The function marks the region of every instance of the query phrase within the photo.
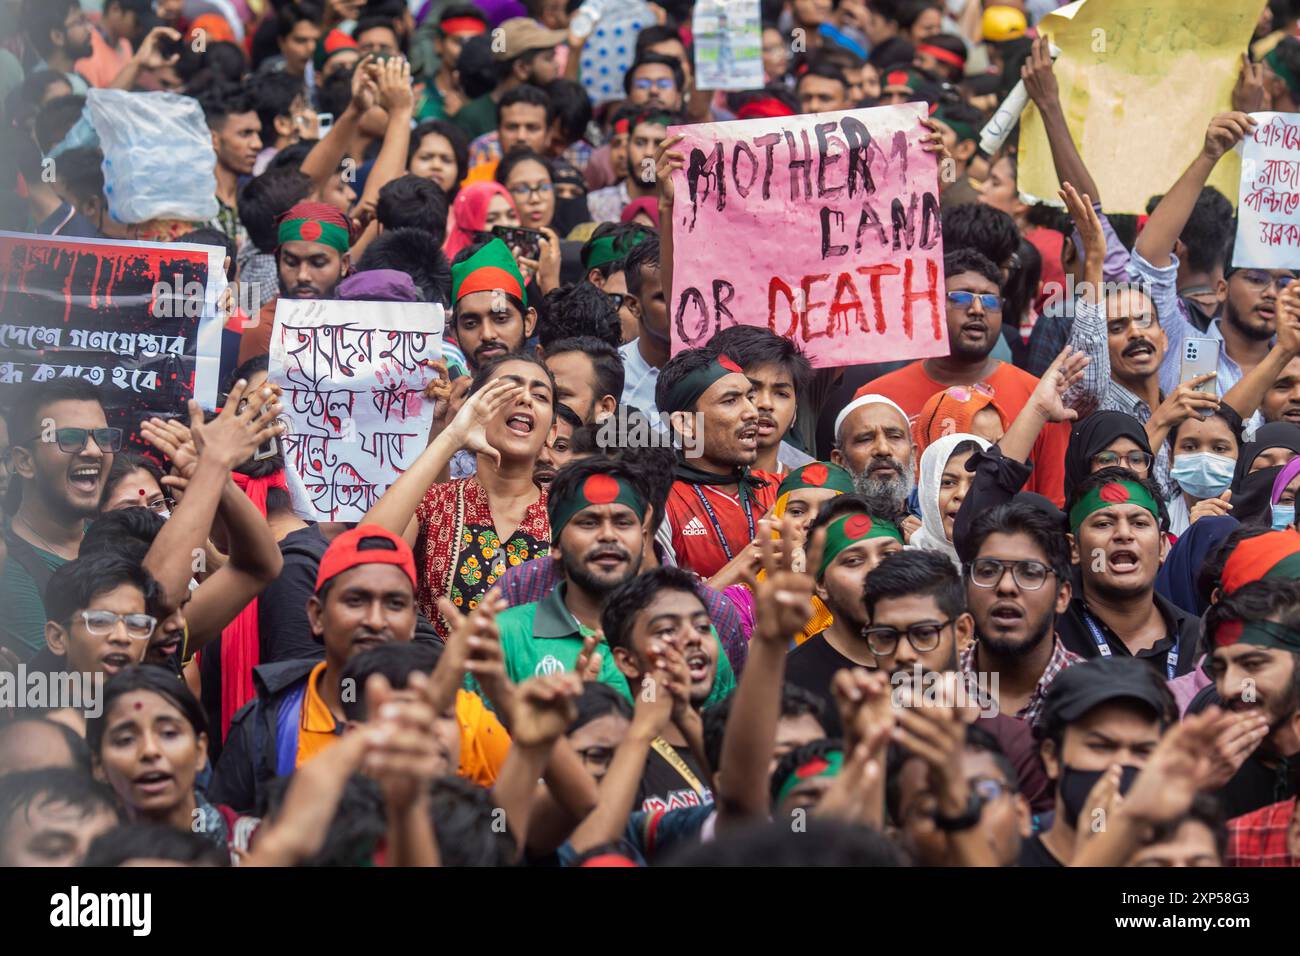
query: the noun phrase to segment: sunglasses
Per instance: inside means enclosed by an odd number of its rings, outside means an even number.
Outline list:
[[[620,293],[605,293],[610,299],[615,311],[619,311],[630,296],[628,294]]]
[[[1002,300],[1000,296],[993,294],[978,294],[966,291],[953,291],[947,293],[947,298],[953,305],[963,310],[968,309],[977,298],[983,309],[988,312],[1000,312],[1002,308]]]
[[[640,90],[648,90],[655,88],[662,90],[670,90],[675,88],[675,81],[670,78],[664,77],[659,79],[639,78],[633,81],[633,88]]]
[[[55,439],[60,450],[68,454],[77,454],[86,448],[89,439],[92,435],[101,452],[120,452],[123,445],[123,430],[118,427],[109,427],[90,429],[74,427],[57,428],[54,433]],[[36,435],[21,444],[25,445],[45,440],[43,435]]]

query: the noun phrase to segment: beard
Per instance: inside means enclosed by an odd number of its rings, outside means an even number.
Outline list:
[[[576,557],[565,551],[561,550],[561,561],[566,578],[589,595],[601,597],[607,595],[620,585],[636,576],[639,571],[642,560],[642,554],[631,555],[620,545],[603,544],[592,548],[585,554],[580,557]],[[625,571],[615,578],[606,576],[593,572],[587,562],[596,556],[605,553],[616,553],[628,561]]]
[[[1270,341],[1274,336],[1276,330],[1261,326],[1255,326],[1243,320],[1241,315],[1229,300],[1224,302],[1224,317],[1227,322],[1248,338],[1257,341]]]
[[[912,489],[914,480],[914,467],[911,460],[905,463],[893,458],[876,457],[871,460],[862,472],[853,474],[855,491],[867,500],[870,510],[874,514],[892,519],[902,511],[907,498]],[[890,478],[876,478],[871,476],[870,470],[873,465],[888,463],[895,471],[895,476]]]
[[[1014,658],[1027,656],[1037,649],[1043,641],[1054,633],[1055,614],[1049,611],[1042,618],[1028,640],[1017,642],[995,637],[989,637],[982,633],[978,635],[978,641],[996,656]]]

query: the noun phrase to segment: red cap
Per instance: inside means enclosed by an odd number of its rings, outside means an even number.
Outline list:
[[[319,592],[325,583],[338,575],[355,567],[367,564],[385,564],[397,566],[406,574],[413,588],[417,588],[415,563],[412,550],[403,538],[378,525],[371,524],[359,526],[341,534],[331,542],[321,561],[314,591]],[[382,539],[392,544],[392,549],[383,545],[360,547],[368,539]]]

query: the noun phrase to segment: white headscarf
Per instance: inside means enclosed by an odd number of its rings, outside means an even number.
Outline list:
[[[929,445],[921,456],[918,495],[923,526],[912,535],[908,548],[934,550],[944,553],[956,564],[960,564],[954,545],[949,541],[945,533],[942,514],[939,507],[939,498],[943,473],[954,448],[965,442],[975,442],[982,451],[991,447],[987,440],[971,434],[957,433],[941,437]]]

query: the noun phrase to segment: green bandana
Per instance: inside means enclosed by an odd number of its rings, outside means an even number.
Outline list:
[[[845,757],[842,751],[832,750],[822,756],[809,761],[794,770],[781,786],[777,795],[776,803],[778,807],[795,788],[808,780],[820,777],[836,777],[842,771]]]
[[[1274,73],[1283,80],[1293,95],[1300,94],[1300,82],[1283,61],[1277,47],[1276,47],[1263,57],[1263,61],[1268,64]]]
[[[1214,643],[1217,648],[1243,643],[1300,654],[1300,634],[1282,624],[1268,620],[1245,622],[1238,620],[1229,620],[1220,624],[1216,630]]]
[[[824,488],[847,494],[855,493],[855,489],[852,477],[847,470],[833,463],[814,461],[792,471],[783,479],[778,489],[777,499],[797,489],[812,488]]]
[[[1137,505],[1147,510],[1159,520],[1159,507],[1146,488],[1135,482],[1122,480],[1095,487],[1074,504],[1069,515],[1071,530],[1076,531],[1087,517],[1096,511],[1118,504],[1129,503]]]
[[[465,296],[480,291],[498,291],[515,296],[527,307],[527,299],[524,279],[510,250],[502,240],[494,237],[470,257],[451,266],[453,284],[452,295],[453,305]]]
[[[588,507],[618,503],[626,505],[643,520],[646,512],[646,504],[630,483],[605,473],[598,473],[588,476],[573,494],[563,499],[550,498],[549,503],[552,540],[557,540],[562,529],[577,513]]]
[[[946,115],[944,110],[940,109],[934,114],[933,119],[941,122],[951,128],[956,135],[959,143],[969,140],[978,142],[978,136],[975,127],[965,121]]]
[[[649,238],[649,232],[638,230],[630,234],[611,233],[592,240],[583,261],[584,268],[588,270],[600,267],[612,262],[624,259],[633,247]]]
[[[734,373],[743,373],[742,367],[725,354],[720,354],[709,363],[693,371],[677,382],[667,395],[665,405],[659,410],[670,414],[677,411],[690,411],[700,397],[710,387],[721,378]]]
[[[350,240],[348,230],[338,224],[311,219],[303,218],[282,221],[277,228],[277,244],[281,245],[289,241],[307,241],[320,243],[331,247],[346,255],[350,247]]]
[[[865,540],[884,537],[894,539],[900,544],[904,543],[901,531],[891,522],[874,517],[862,512],[846,515],[831,522],[826,529],[825,544],[820,566],[815,577],[820,580],[828,566],[846,549]]]

